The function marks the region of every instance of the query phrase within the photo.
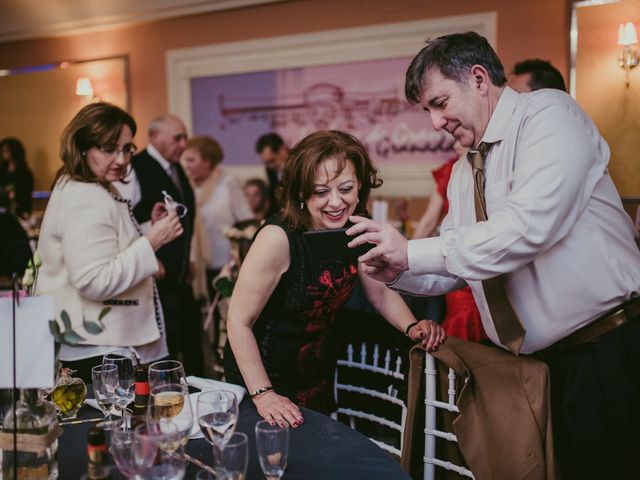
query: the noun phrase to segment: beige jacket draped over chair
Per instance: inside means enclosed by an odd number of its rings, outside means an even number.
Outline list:
[[[547,365],[535,358],[524,356],[517,357],[506,351],[458,339],[449,336],[446,341],[433,356],[446,367],[444,378],[449,366],[455,371],[461,386],[457,402],[460,413],[453,421],[453,430],[457,437],[460,450],[468,467],[477,480],[553,480],[555,476],[551,420],[549,377]],[[425,352],[418,345],[411,350],[406,425],[402,466],[416,477],[415,469],[422,461],[424,445],[424,370]]]

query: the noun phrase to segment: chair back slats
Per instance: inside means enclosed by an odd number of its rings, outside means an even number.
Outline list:
[[[405,402],[402,400],[397,398],[397,391],[395,391],[395,395],[382,392],[373,389],[340,383],[336,383],[335,385],[337,389],[353,393],[357,393],[362,395],[366,395],[370,397],[377,398],[397,405],[403,408],[405,407]]]
[[[425,373],[425,451],[423,459],[424,463],[424,480],[434,480],[436,466],[455,472],[463,476],[474,479],[472,472],[464,467],[436,458],[436,438],[458,443],[454,433],[440,430],[436,427],[436,409],[442,409],[454,413],[460,413],[456,403],[456,376],[454,370],[449,368],[448,375],[447,402],[437,400],[437,368],[435,358],[426,352],[426,357],[424,373]]]
[[[405,376],[401,374],[402,360],[402,359],[399,355],[396,360],[396,366],[395,371],[398,376],[400,376],[404,377]]]
[[[425,462],[430,462],[433,466],[437,466],[445,469],[451,471],[458,473],[459,475],[474,479],[474,477],[471,471],[464,467],[459,466],[454,464],[450,462],[444,461],[434,458],[427,459],[425,456]]]
[[[347,360],[341,359],[337,360],[337,366],[340,366],[368,371],[392,377],[404,381],[405,375],[400,371],[402,362],[400,356],[396,361],[396,370],[390,370],[390,365],[385,365],[385,367],[379,367],[375,358],[371,364],[367,363],[367,348],[365,343],[363,342],[360,353],[360,361],[353,361],[353,348],[351,344],[348,346],[347,353]],[[391,354],[388,350],[388,354],[391,355]]]
[[[399,448],[384,441],[392,439],[387,435],[382,435],[386,438],[374,438],[369,434],[369,439],[389,453],[400,457],[402,452],[403,435],[407,412],[406,407],[406,402],[398,397],[398,388],[393,384],[405,380],[405,375],[402,371],[402,359],[400,354],[394,356],[389,348],[381,354],[380,346],[376,344],[372,349],[364,341],[360,346],[358,359],[354,360],[355,347],[351,344],[347,345],[346,359],[338,359],[334,381],[334,397],[339,409],[331,416],[337,419],[339,415],[347,416],[351,428],[358,429],[357,419],[381,425],[397,433]],[[340,380],[340,370],[353,369],[372,373],[383,376],[384,380],[376,381],[375,389],[362,385],[352,385]],[[383,403],[377,405],[379,411],[374,412],[375,408],[368,408],[373,403],[365,400],[367,397],[391,404],[394,407],[389,410]],[[355,394],[363,399],[355,405],[345,405],[344,403],[355,397],[345,397],[341,393]],[[364,383],[367,379],[374,384],[373,377],[362,377]],[[384,417],[387,413],[390,413],[389,418]],[[353,375],[349,378],[358,378]],[[385,386],[381,387],[382,382]]]
[[[358,418],[365,419],[369,421],[377,423],[384,426],[402,433],[403,431],[402,425],[382,417],[357,410],[352,409],[348,408],[339,408],[337,413],[339,413]]]
[[[451,368],[449,368],[448,377],[448,401],[450,405],[454,405],[455,403],[456,388],[455,381],[456,378],[454,370]]]
[[[399,457],[401,454],[401,450],[395,447],[389,445],[383,442],[377,440],[373,438],[368,438],[379,447],[395,456]]]
[[[453,413],[459,413],[459,410],[457,406],[450,403],[440,401],[436,400],[426,400],[425,405],[447,410]]]

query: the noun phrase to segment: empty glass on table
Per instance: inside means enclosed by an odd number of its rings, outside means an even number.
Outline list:
[[[198,396],[196,409],[199,426],[205,438],[211,445],[223,448],[235,430],[238,419],[239,411],[237,398],[234,393],[226,390],[214,390],[200,393]]]
[[[105,388],[102,377],[104,372],[115,372],[117,369],[117,365],[107,364],[94,366],[91,371],[92,379],[92,386],[95,399],[100,409],[104,415],[104,421],[101,426],[106,430],[111,430],[116,422],[112,421],[112,409],[113,403],[109,397]]]
[[[184,455],[183,436],[178,430],[177,426],[171,420],[163,419],[160,420],[148,419],[147,422],[136,427],[135,432],[135,437],[148,448],[155,448],[154,453],[157,453],[156,460],[153,466],[149,469],[145,475],[145,479],[162,480],[178,480],[184,477],[186,469],[186,460]]]
[[[228,480],[231,478],[225,470],[221,468],[217,468],[209,470],[200,470],[196,476],[196,480]]]
[[[248,460],[248,442],[246,434],[239,432],[234,432],[223,449],[214,446],[214,454],[216,457],[217,465],[223,468],[227,473],[229,480],[244,480],[246,475]]]
[[[267,480],[278,480],[282,477],[287,465],[289,442],[289,429],[280,427],[277,424],[272,426],[264,420],[257,423],[255,427],[256,443],[259,462],[262,470]]]
[[[119,471],[128,479],[140,479],[147,478],[147,472],[153,467],[156,457],[157,447],[147,439],[143,437],[135,437],[134,431],[115,428],[111,433],[111,439],[110,452],[114,460]]]
[[[125,430],[127,427],[126,410],[126,406],[134,400],[135,394],[135,369],[137,364],[134,353],[124,352],[126,353],[109,353],[103,357],[103,365],[114,365],[118,368],[115,371],[111,369],[102,373],[102,382],[108,398],[119,408],[122,414],[123,423]]]

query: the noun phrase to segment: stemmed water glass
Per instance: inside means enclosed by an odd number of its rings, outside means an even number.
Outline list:
[[[229,479],[236,480],[243,480],[245,479],[248,462],[248,440],[246,434],[239,432],[234,432],[231,436],[224,448],[222,449],[214,447],[214,453],[218,463],[227,473]]]
[[[287,464],[289,441],[289,429],[280,427],[277,424],[272,426],[264,420],[257,423],[255,427],[256,442],[259,461],[263,472],[267,480],[279,480],[282,476],[286,468]]]
[[[184,444],[188,441],[193,423],[193,415],[187,386],[180,383],[169,383],[155,386],[151,388],[147,417],[154,420],[169,420],[175,424]]]
[[[197,405],[196,409],[199,426],[206,440],[212,445],[219,448],[223,448],[235,430],[238,419],[239,411],[237,398],[234,393],[226,390],[214,390],[200,393],[197,400]]]
[[[103,365],[114,365],[118,368],[115,371],[110,369],[102,374],[102,382],[108,398],[119,408],[122,414],[123,423],[125,430],[127,427],[126,410],[126,406],[134,400],[135,396],[135,374],[136,362],[134,354],[120,353],[111,353],[104,356],[103,361]]]
[[[103,373],[109,373],[114,374],[117,370],[117,365],[109,364],[94,366],[91,371],[92,379],[92,386],[95,399],[104,416],[103,428],[106,430],[111,430],[114,424],[111,414],[112,405],[112,401],[107,394],[103,380]]]
[[[174,360],[163,360],[152,363],[148,368],[148,377],[150,388],[164,384],[180,384],[187,385],[184,368],[181,362]]]
[[[110,451],[118,469],[127,479],[140,479],[144,477],[138,475],[146,474],[152,467],[155,461],[157,450],[156,445],[147,438],[134,435],[134,431],[130,430],[126,430],[114,429],[111,434],[111,442]]]
[[[183,478],[186,468],[186,460],[184,454],[182,436],[175,423],[170,420],[164,419],[156,420],[148,418],[147,422],[136,427],[135,432],[135,438],[149,449],[154,448],[154,454],[159,450],[158,461],[149,471],[145,478],[164,480],[175,480]]]

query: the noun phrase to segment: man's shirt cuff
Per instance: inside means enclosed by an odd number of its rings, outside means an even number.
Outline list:
[[[423,239],[409,240],[407,248],[407,252],[409,271],[410,275],[422,275],[426,274],[451,275],[446,271],[445,258],[442,254],[442,242],[440,237],[431,237]]]

